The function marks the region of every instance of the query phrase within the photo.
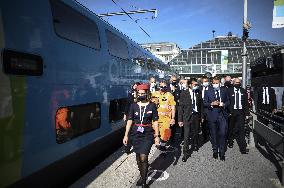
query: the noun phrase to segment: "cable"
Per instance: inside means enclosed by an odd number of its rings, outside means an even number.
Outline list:
[[[125,10],[121,7],[113,0],[111,1],[122,10],[130,19],[134,21],[143,32],[150,38],[152,37],[137,23]]]

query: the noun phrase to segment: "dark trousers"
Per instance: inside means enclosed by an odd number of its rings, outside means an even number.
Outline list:
[[[230,132],[231,135],[230,136],[231,141],[235,138],[238,144],[241,151],[243,151],[246,149],[247,143],[246,145],[245,134],[245,115],[243,110],[233,110],[230,120],[230,127],[232,128]]]
[[[171,135],[170,140],[174,140],[175,138],[176,130],[178,126],[178,112],[176,108],[175,117],[175,124],[170,127],[171,131]]]
[[[206,116],[203,117],[203,123],[202,121],[201,125],[202,134],[204,141],[207,141],[209,134],[208,122]]]
[[[229,143],[233,142],[233,138],[234,140],[233,135],[233,128],[234,124],[231,120],[232,116],[229,116],[227,121],[228,125],[227,135],[227,139],[228,143]]]
[[[183,150],[184,154],[187,154],[189,151],[189,149],[190,139],[191,141],[192,146],[198,146],[198,137],[199,129],[200,119],[200,115],[198,114],[192,114],[189,122],[184,122],[184,143]]]
[[[227,119],[223,116],[222,112],[217,118],[217,120],[213,122],[212,121],[208,121],[208,125],[210,130],[211,141],[213,152],[220,152],[220,155],[223,156],[225,155],[225,145],[226,141],[227,129],[228,125],[227,124]]]

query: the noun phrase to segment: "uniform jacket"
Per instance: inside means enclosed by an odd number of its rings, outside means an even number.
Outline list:
[[[243,88],[239,88],[239,96],[241,100],[241,104],[243,112],[248,116],[249,114],[249,106],[247,93],[245,89]],[[230,113],[232,114],[234,111],[235,99],[236,101],[235,96],[235,89],[237,88],[233,87],[229,87],[231,88],[228,88],[228,93],[230,101],[229,110]]]
[[[268,86],[269,102],[269,109],[271,113],[272,111],[272,110],[277,108],[276,96],[275,91],[273,88],[269,87]],[[263,93],[264,91],[262,87],[258,89],[258,93],[257,106],[258,109],[261,109],[263,105]]]

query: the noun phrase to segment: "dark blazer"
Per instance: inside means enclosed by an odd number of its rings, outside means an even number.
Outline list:
[[[220,88],[220,92],[221,102],[225,103],[224,104],[224,106],[219,108],[212,107],[211,104],[214,100],[215,102],[215,92],[214,88],[210,86],[207,92],[205,92],[204,101],[204,107],[208,109],[207,112],[207,120],[210,121],[216,121],[219,115],[221,114],[226,118],[228,118],[228,109],[230,102],[227,91],[227,89],[222,87]]]
[[[273,88],[269,87],[268,86],[269,101],[269,105],[268,107],[271,113],[273,109],[277,109],[277,105],[276,98],[275,90]],[[263,103],[262,104],[263,100],[263,91],[264,91],[262,87],[258,89],[257,105],[258,109],[262,109]],[[267,109],[266,107],[265,109]]]
[[[247,91],[243,88],[240,88],[239,91],[239,96],[241,99],[241,103],[243,111],[247,117],[249,114],[249,107]],[[235,87],[231,87],[227,89],[230,101],[229,110],[229,111],[231,115],[234,111],[235,99]]]
[[[208,111],[207,107],[204,106],[204,101],[203,103],[204,99],[202,98],[201,107],[201,109],[202,115],[201,113],[202,117],[202,118],[207,119],[206,114],[207,116],[207,111]],[[203,89],[204,86],[200,86],[199,89],[200,89],[200,93],[201,97],[202,97],[202,93]],[[205,93],[208,91],[209,87],[210,87],[212,86],[207,86],[206,90],[204,91],[204,95],[205,97]]]
[[[189,123],[192,113],[192,101],[190,93],[188,89],[186,90],[181,92],[179,101],[178,112],[178,122],[180,122]],[[199,90],[197,90],[196,93],[196,100],[197,110],[200,114],[201,112],[201,105],[202,99],[201,94]]]

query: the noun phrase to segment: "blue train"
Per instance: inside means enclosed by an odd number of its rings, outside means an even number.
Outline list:
[[[19,187],[52,187],[66,185],[83,173],[82,169],[91,168],[95,163],[96,159],[110,155],[111,149],[120,146],[124,127],[122,112],[127,98],[127,90],[132,82],[139,81],[146,81],[150,76],[159,77],[167,76],[171,73],[169,67],[122,33],[76,1],[66,0],[24,0],[0,0],[0,46],[1,50],[0,85],[0,187],[12,186]]]

